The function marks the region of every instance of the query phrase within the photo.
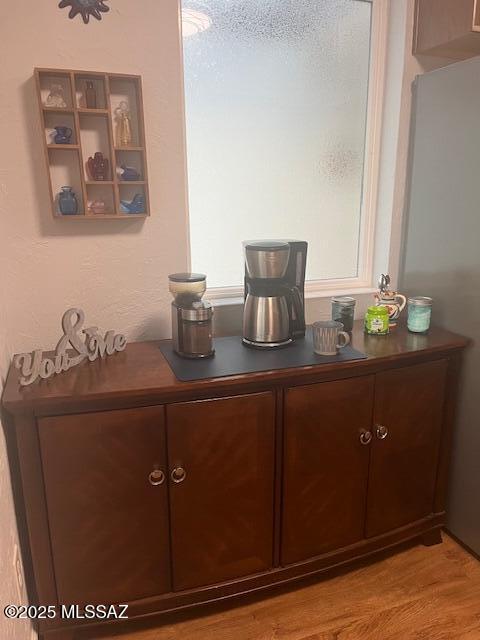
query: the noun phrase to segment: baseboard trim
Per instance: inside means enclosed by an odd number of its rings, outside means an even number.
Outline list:
[[[448,536],[449,536],[457,543],[468,553],[478,561],[480,562],[480,554],[476,553],[473,549],[466,544],[454,534],[447,527],[443,527],[443,529]]]

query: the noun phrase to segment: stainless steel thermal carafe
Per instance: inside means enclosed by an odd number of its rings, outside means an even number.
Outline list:
[[[243,342],[248,346],[263,348],[275,348],[290,344],[295,337],[304,335],[305,329],[303,295],[307,243],[299,242],[264,241],[245,244],[245,300],[243,320]]]

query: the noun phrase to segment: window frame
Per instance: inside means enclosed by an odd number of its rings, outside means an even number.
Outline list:
[[[382,137],[383,109],[385,94],[385,77],[390,0],[355,0],[363,2],[368,2],[372,5],[371,24],[371,47],[370,52],[365,144],[365,156],[363,178],[363,194],[361,206],[361,216],[358,259],[358,275],[350,278],[315,280],[305,281],[305,298],[317,298],[344,293],[368,293],[374,290],[375,235]],[[207,297],[216,304],[235,304],[243,301],[244,287],[239,286],[208,288]],[[187,193],[188,250],[188,268],[191,269],[190,230],[188,192],[188,170],[185,162]],[[179,20],[181,25],[181,0],[179,0]],[[186,132],[186,119],[183,127]]]

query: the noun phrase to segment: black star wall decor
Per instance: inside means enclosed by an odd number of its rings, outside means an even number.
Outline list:
[[[71,8],[69,12],[69,18],[72,19],[78,14],[80,14],[85,24],[88,24],[91,15],[100,21],[103,15],[101,14],[109,11],[109,7],[104,4],[104,0],[63,0],[58,4],[59,8],[64,8],[70,6]]]

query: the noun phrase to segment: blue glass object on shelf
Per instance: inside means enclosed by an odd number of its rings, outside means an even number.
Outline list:
[[[70,144],[72,135],[73,132],[71,128],[64,126],[55,126],[54,128],[57,133],[54,137],[55,144]]]
[[[432,308],[432,298],[426,297],[412,297],[408,299],[408,315],[407,326],[409,331],[415,333],[427,333],[430,327]]]
[[[123,170],[120,176],[122,180],[127,181],[135,181],[140,180],[140,173],[133,167],[129,167],[125,165],[121,165],[122,170]]]
[[[120,209],[123,213],[136,214],[145,213],[145,200],[143,195],[137,193],[134,197],[131,202],[125,200],[121,200],[120,205]]]
[[[64,215],[74,215],[78,213],[78,205],[75,193],[73,191],[72,187],[68,186],[63,186],[60,193],[58,195],[58,205],[60,213]]]

